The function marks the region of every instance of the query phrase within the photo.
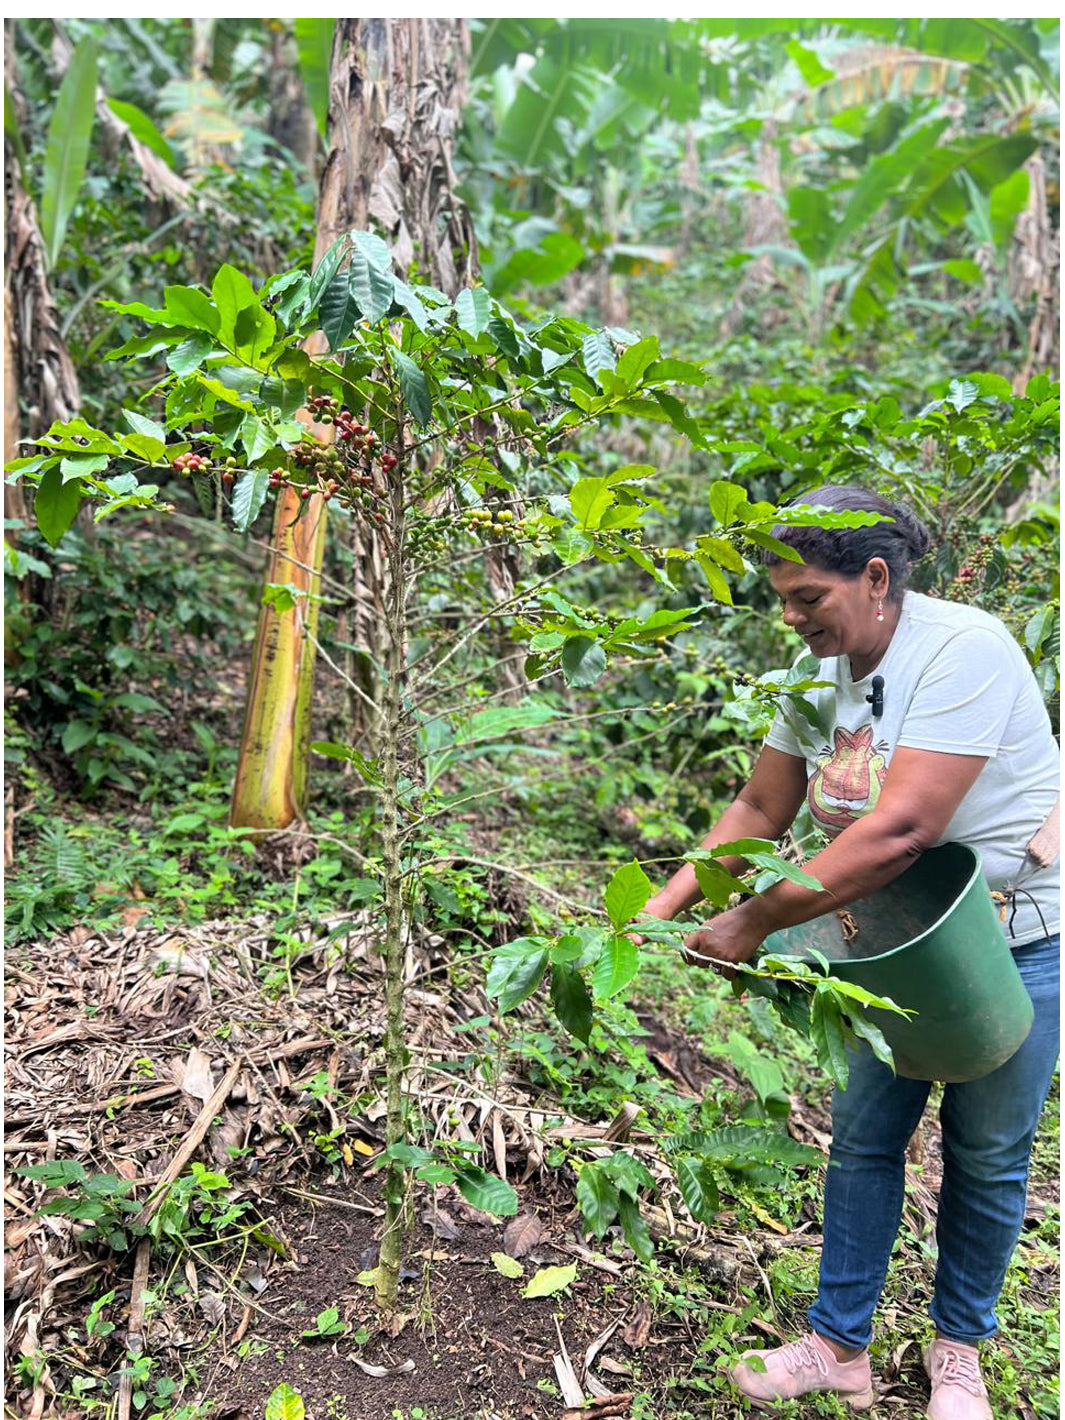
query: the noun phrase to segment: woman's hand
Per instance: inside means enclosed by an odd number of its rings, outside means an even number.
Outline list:
[[[715,969],[729,980],[735,977],[734,964],[746,962],[753,956],[766,934],[750,912],[745,912],[746,903],[719,914],[705,926],[686,938],[684,946],[684,959],[692,964]]]
[[[654,895],[647,903],[637,919],[637,924],[642,917],[661,921],[670,921],[674,914],[660,899],[659,895]],[[646,939],[637,931],[630,928],[625,933],[636,946],[642,946]]]

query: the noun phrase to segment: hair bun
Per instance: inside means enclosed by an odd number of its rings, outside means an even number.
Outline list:
[[[892,509],[892,515],[906,542],[910,560],[915,562],[924,556],[932,545],[932,538],[925,526],[905,506],[897,505]]]

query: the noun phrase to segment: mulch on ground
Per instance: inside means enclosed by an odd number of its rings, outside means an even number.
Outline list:
[[[152,1246],[144,1257],[151,1291],[168,1299],[147,1313],[145,1346],[162,1370],[182,1371],[192,1350],[215,1333],[231,1354],[240,1327],[250,1336],[269,1311],[290,1327],[288,1310],[306,1307],[297,1293],[277,1312],[272,1291],[306,1275],[322,1309],[339,1301],[334,1255],[344,1246],[341,1274],[349,1308],[367,1297],[355,1281],[378,1218],[373,1198],[360,1205],[348,1188],[373,1189],[377,1175],[360,1173],[383,1141],[380,1083],[383,998],[380,960],[355,922],[349,934],[325,943],[334,923],[321,921],[308,928],[308,953],[294,966],[296,993],[272,999],[261,991],[260,968],[271,960],[269,923],[220,921],[168,932],[131,922],[122,932],[95,935],[82,928],[7,960],[5,1339],[13,1409],[34,1419],[64,1413],[73,1373],[95,1375],[98,1398],[113,1391],[126,1337],[134,1256],[84,1239],[84,1224],[65,1216],[40,1216],[40,1204],[55,1195],[20,1170],[66,1159],[129,1185],[132,1198],[150,1211],[161,1181],[186,1173],[193,1160],[228,1174],[231,1198],[269,1220],[282,1211],[301,1262],[255,1240],[234,1274],[230,1261],[207,1248],[187,1254],[176,1291],[172,1248]],[[411,1061],[407,1084],[428,1128],[479,1147],[484,1165],[506,1175],[521,1193],[538,1189],[538,1214],[549,1197],[543,1256],[574,1258],[563,1248],[583,1249],[570,1187],[543,1165],[548,1148],[566,1137],[609,1150],[629,1134],[632,1118],[595,1123],[574,1119],[559,1102],[523,1078],[519,1065],[458,1075],[444,1064],[469,1050],[469,1037],[454,1029],[491,1009],[479,986],[443,994],[440,964],[431,941],[409,951],[407,1003]],[[449,1209],[464,1233],[462,1262],[440,1254],[456,1244],[419,1222],[413,1253],[435,1244],[429,1311],[445,1316],[448,1335],[491,1324],[494,1378],[504,1358],[513,1363],[513,1398],[527,1405],[542,1394],[518,1369],[541,1364],[509,1352],[521,1323],[500,1309],[504,1299],[539,1323],[551,1303],[515,1300],[516,1286],[485,1262],[501,1229],[456,1198]],[[564,1313],[583,1305],[587,1317],[573,1334],[578,1352],[601,1327],[595,1284],[617,1287],[632,1258],[601,1268],[579,1261],[579,1277],[565,1300]],[[84,1321],[91,1302],[113,1288],[113,1335],[87,1346]],[[328,1189],[350,1206],[325,1208],[291,1194],[315,1193],[324,1155],[331,1151],[342,1180]],[[718,1245],[689,1225],[686,1234],[735,1281],[747,1261],[728,1261],[727,1218]],[[559,1338],[537,1329],[531,1351],[548,1357],[550,1379]],[[654,1141],[633,1131],[627,1145],[654,1164]],[[316,1252],[300,1230],[315,1227],[332,1252]],[[30,1380],[16,1368],[20,1357],[46,1361]],[[311,1256],[330,1256],[327,1279],[308,1269]],[[410,1322],[395,1345],[427,1331]],[[469,1388],[471,1369],[464,1359],[455,1372]],[[357,1112],[342,1101],[367,1101]]]

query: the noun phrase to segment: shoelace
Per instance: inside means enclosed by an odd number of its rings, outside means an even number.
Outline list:
[[[811,1338],[805,1338],[783,1347],[779,1354],[787,1370],[793,1374],[800,1369],[814,1367],[823,1377],[828,1375],[827,1363]]]
[[[959,1385],[977,1397],[983,1397],[985,1390],[981,1376],[977,1357],[966,1352],[943,1349],[936,1347],[937,1360],[942,1359],[938,1369],[940,1383]]]

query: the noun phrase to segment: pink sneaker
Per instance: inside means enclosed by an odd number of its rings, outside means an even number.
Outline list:
[[[924,1352],[924,1365],[931,1381],[932,1393],[927,1415],[932,1420],[993,1420],[993,1415],[980,1371],[978,1349],[974,1346],[936,1338]]]
[[[730,1374],[737,1388],[760,1408],[770,1401],[796,1398],[812,1392],[835,1392],[855,1410],[868,1409],[874,1402],[870,1364],[867,1351],[849,1362],[840,1362],[823,1339],[812,1331],[806,1337],[774,1349],[747,1352]],[[763,1360],[765,1371],[756,1370],[744,1363],[753,1356]]]

